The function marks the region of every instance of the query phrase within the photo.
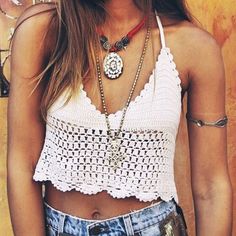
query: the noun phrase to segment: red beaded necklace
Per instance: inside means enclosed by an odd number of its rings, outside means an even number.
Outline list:
[[[122,51],[120,50],[126,49],[131,40],[144,26],[146,22],[148,17],[146,16],[145,16],[138,25],[133,28],[130,32],[120,40],[113,44],[110,44],[107,37],[106,37],[102,31],[98,32],[100,36],[100,42],[104,50],[106,50],[108,53],[104,59],[103,64],[104,74],[105,74],[107,78],[112,80],[117,79],[122,75],[123,71],[123,61],[121,57],[119,56],[117,52]]]
[[[133,28],[130,32],[120,40],[113,44],[113,45],[109,43],[108,39],[101,30],[100,35],[100,40],[101,44],[105,50],[109,50],[109,52],[116,52],[120,51],[126,47],[129,43],[135,34],[136,34],[142,29],[146,22],[147,18],[147,16],[145,16],[138,25]]]

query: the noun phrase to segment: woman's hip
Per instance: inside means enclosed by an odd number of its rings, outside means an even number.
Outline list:
[[[107,235],[112,236],[146,236],[177,235],[186,235],[181,233],[184,229],[184,220],[179,216],[178,211],[179,208],[173,199],[167,202],[163,201],[151,205],[140,210],[135,211],[122,215],[116,217],[103,220],[89,220],[69,215],[59,211],[53,208],[46,203],[45,204],[45,220],[47,236],[94,236],[96,235],[103,236]],[[175,228],[179,226],[179,230]]]

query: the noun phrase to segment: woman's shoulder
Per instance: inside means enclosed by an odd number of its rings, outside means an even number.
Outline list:
[[[220,47],[216,40],[211,33],[204,29],[200,26],[191,22],[184,21],[178,26],[179,28],[179,35],[188,49],[192,49],[191,48],[197,52],[206,52],[210,50],[218,50]]]
[[[192,80],[199,81],[204,80],[206,83],[208,71],[209,72],[215,73],[215,70],[222,74],[223,68],[222,57],[221,53],[221,49],[215,38],[198,24],[187,21],[182,21],[172,20],[167,18],[163,18],[162,20],[166,36],[167,47],[170,47],[175,57],[175,60],[180,69],[186,77],[186,88]],[[208,76],[208,77],[210,81],[210,77]]]
[[[215,73],[216,70],[220,74],[222,74],[223,68],[223,61],[222,57],[221,48],[217,41],[217,39],[212,36],[209,32],[202,28],[190,22],[181,22],[178,28],[176,36],[182,45],[182,50],[185,57],[188,62],[188,66],[189,74],[198,79],[199,80],[203,79],[206,83],[206,78],[208,73]]]
[[[40,42],[45,44],[45,50],[50,51],[50,42],[54,42],[56,38],[56,25],[54,20],[57,15],[56,4],[54,3],[40,3],[31,6],[25,9],[16,22],[15,29],[12,40],[14,44],[16,40],[18,45],[19,41],[24,41],[25,47],[27,44],[30,46]]]
[[[55,3],[49,2],[51,3],[41,3],[30,6],[24,10],[18,19],[16,23],[15,30],[17,30],[23,23],[25,29],[27,27],[32,27],[33,30],[37,30],[39,26],[40,27],[44,26],[49,23],[49,22],[56,13],[56,3]]]
[[[163,23],[164,27],[166,30],[167,34],[173,35],[174,41],[180,44],[177,44],[181,46],[187,51],[192,53],[194,52],[199,54],[201,52],[206,53],[204,52],[213,51],[218,51],[220,47],[217,42],[216,40],[207,30],[203,29],[199,23],[192,22],[185,20],[181,21],[169,19],[164,17],[163,19]]]

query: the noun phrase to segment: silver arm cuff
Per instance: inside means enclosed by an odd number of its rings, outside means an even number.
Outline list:
[[[198,127],[209,126],[220,128],[222,128],[226,126],[228,122],[228,120],[227,116],[225,116],[222,118],[218,120],[213,122],[209,122],[205,121],[192,118],[187,112],[186,117],[186,119],[191,122],[192,122],[198,126]]]

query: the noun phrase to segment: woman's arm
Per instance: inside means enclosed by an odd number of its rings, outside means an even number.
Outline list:
[[[18,22],[20,25],[15,33],[12,46],[11,65],[11,85],[8,109],[8,155],[7,166],[8,172],[7,176],[8,186],[8,195],[11,218],[13,227],[14,235],[19,236],[41,236],[45,235],[42,199],[42,192],[41,185],[34,182],[32,178],[35,166],[39,157],[43,144],[45,132],[45,125],[40,114],[40,102],[46,85],[45,82],[39,84],[34,93],[30,95],[36,84],[31,81],[33,77],[42,71],[48,54],[45,44],[44,36],[47,31],[50,19],[50,13],[46,13],[34,16],[28,19],[27,16],[33,15],[37,11],[42,11],[41,6],[37,6],[37,9],[28,10]]]
[[[231,236],[232,212],[232,190],[228,172],[227,161],[227,145],[226,128],[207,127],[207,126],[199,128],[191,122],[188,122],[188,129],[190,149],[191,163],[192,188],[193,192],[196,221],[196,228],[197,236]],[[225,116],[225,81],[224,68],[220,49],[214,39],[206,33],[198,29],[194,29],[191,36],[190,42],[191,47],[189,56],[190,68],[189,74],[190,84],[188,91],[188,114],[195,119],[201,119],[205,121],[216,121]]]

